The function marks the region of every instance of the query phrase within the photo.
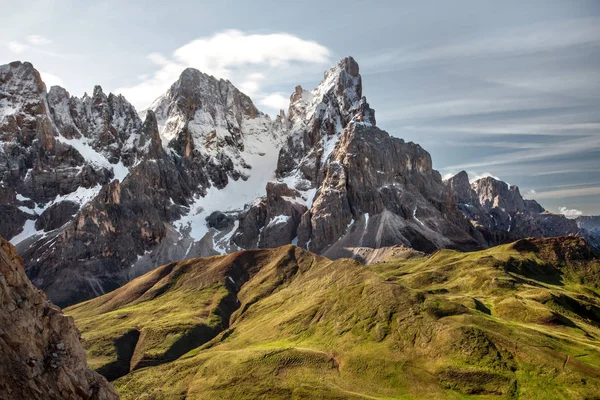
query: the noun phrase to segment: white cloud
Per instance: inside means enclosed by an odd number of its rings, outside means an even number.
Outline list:
[[[583,213],[583,212],[579,210],[575,209],[568,209],[567,207],[561,206],[558,209],[559,213],[562,214],[568,218],[574,219],[584,214]]]
[[[328,49],[316,42],[304,40],[287,33],[259,34],[250,34],[237,30],[230,30],[194,40],[175,50],[170,58],[158,53],[150,53],[147,58],[159,68],[146,79],[134,86],[121,88],[117,90],[139,109],[145,108],[157,97],[166,91],[186,67],[193,67],[205,73],[240,83],[240,89],[250,92],[267,104],[280,106],[283,102],[275,94],[261,93],[261,84],[267,75],[271,79],[272,75],[285,70],[287,66],[296,63],[328,63],[330,54]],[[262,74],[252,69],[261,69]]]
[[[7,45],[9,49],[15,53],[21,53],[25,51],[29,48],[29,45],[22,43],[18,41],[10,41]]]
[[[537,199],[548,199],[567,198],[589,196],[596,196],[600,195],[600,187],[585,187],[587,188],[565,189],[546,191],[537,193],[536,196]]]
[[[287,111],[289,104],[289,97],[284,96],[282,93],[278,92],[279,93],[274,93],[267,96],[263,98],[258,100],[258,103],[264,106],[273,110],[278,110],[283,109]]]
[[[452,173],[447,173],[443,175],[442,178],[444,181],[449,179],[453,177],[456,174]]]
[[[528,199],[531,199],[536,197],[537,193],[537,191],[533,189],[530,189],[530,190],[524,193],[524,197]]]
[[[42,80],[46,85],[47,89],[48,89],[52,86],[64,86],[63,80],[57,76],[53,74],[46,72],[44,72],[40,71],[40,73]]]
[[[39,35],[31,35],[26,38],[26,39],[29,43],[35,46],[41,46],[46,45],[51,43],[53,42],[49,39],[43,36]]]
[[[252,97],[259,91],[260,87],[259,83],[255,81],[246,81],[239,85],[238,88],[240,90],[247,95],[251,97]]]

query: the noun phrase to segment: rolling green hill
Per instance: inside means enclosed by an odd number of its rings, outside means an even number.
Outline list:
[[[332,261],[291,245],[269,250],[249,251],[164,265],[107,295],[67,308],[82,332],[90,366],[112,380],[124,399],[274,398],[371,399],[461,399],[466,398],[579,399],[600,398],[600,261],[582,239],[574,238],[524,240],[471,254],[442,249],[432,255],[366,266],[348,259]]]

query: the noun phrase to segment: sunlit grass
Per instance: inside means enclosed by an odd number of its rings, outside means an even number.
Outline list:
[[[83,333],[91,367],[96,369],[117,358],[114,338],[131,328],[142,332],[134,353],[159,362],[126,374],[114,382],[124,399],[267,398],[354,398],[358,399],[469,398],[592,398],[600,396],[600,299],[595,279],[600,269],[597,260],[583,261],[556,258],[555,242],[537,241],[537,250],[523,245],[506,245],[470,254],[445,249],[428,257],[364,266],[352,260],[331,261],[292,246],[182,262],[168,271],[155,271],[109,295],[68,309]],[[185,347],[186,353],[175,360],[160,359],[181,342],[188,329],[200,325],[214,329],[216,337]],[[577,252],[581,243],[566,240],[567,251]],[[229,276],[234,276],[235,285],[228,284]]]

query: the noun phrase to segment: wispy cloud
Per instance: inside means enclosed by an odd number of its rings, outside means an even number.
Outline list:
[[[265,76],[269,76],[287,68],[294,63],[312,63],[325,64],[329,62],[330,52],[327,48],[314,41],[308,41],[287,33],[259,34],[251,34],[236,30],[230,30],[194,40],[177,49],[168,57],[158,53],[149,53],[148,58],[158,69],[134,86],[121,88],[116,90],[124,95],[137,107],[141,109],[146,107],[157,97],[167,90],[170,85],[177,79],[184,68],[193,67],[203,72],[238,83],[241,90],[249,92],[258,103],[271,107],[283,105],[283,95],[276,93],[263,93],[262,86]]]
[[[31,45],[38,46],[48,45],[49,44],[53,41],[48,38],[41,35],[35,35],[29,35],[26,39]]]
[[[550,191],[538,192],[536,195],[536,199],[549,199],[566,198],[570,198],[586,196],[596,196],[600,195],[600,186],[596,187],[591,187],[572,189],[566,189]]]
[[[14,40],[9,42],[8,42],[7,46],[12,52],[17,53],[22,53],[30,48],[30,46],[21,42]]]
[[[504,154],[488,157],[478,161],[445,167],[444,170],[458,170],[472,168],[478,168],[525,162],[532,161],[541,160],[553,157],[575,155],[579,156],[585,153],[600,151],[600,135],[569,139],[549,144],[543,148],[535,149],[521,150]]]
[[[484,36],[468,35],[443,44],[418,43],[413,46],[400,49],[392,49],[372,56],[368,62],[368,66],[372,68],[372,73],[417,65],[422,66],[450,62],[457,60],[461,61],[477,59],[512,56],[549,51],[555,51],[573,46],[592,45],[600,43],[600,17],[590,17],[555,21],[543,22],[496,32],[491,32]]]
[[[577,136],[593,134],[600,132],[600,123],[593,123],[589,122],[585,123],[578,122],[570,123],[560,123],[552,124],[548,123],[524,122],[517,123],[506,121],[499,121],[495,123],[487,122],[486,124],[477,122],[473,122],[468,124],[453,124],[437,125],[433,124],[413,125],[406,125],[401,128],[417,132],[442,132],[463,133],[473,135],[491,136],[494,135],[532,135],[555,136]],[[491,145],[497,143],[503,147],[502,145],[512,144],[512,146],[525,145],[525,143],[511,142],[485,142]],[[436,117],[440,115],[431,115],[431,117]]]
[[[544,110],[550,108],[558,108],[566,106],[564,100],[549,98],[545,99],[541,99],[537,96],[523,97],[507,97],[503,98],[499,96],[495,97],[476,97],[457,99],[452,99],[408,106],[385,112],[380,113],[380,120],[401,120],[424,119],[443,118],[498,113],[513,112],[525,110]],[[508,128],[501,127],[506,132],[511,132]],[[497,131],[500,127],[490,127]],[[482,134],[486,131],[478,131]]]
[[[546,170],[538,172],[531,174],[531,176],[545,176],[549,175],[572,174],[580,174],[586,172],[600,172],[600,165],[596,168],[592,168],[588,169],[584,168],[574,168],[558,169]]]
[[[79,56],[76,54],[60,54],[48,48],[54,42],[50,39],[41,35],[34,34],[21,39],[10,40],[10,41],[4,43],[0,41],[0,45],[4,44],[12,53],[19,54],[29,52],[33,52],[52,57],[70,57]]]

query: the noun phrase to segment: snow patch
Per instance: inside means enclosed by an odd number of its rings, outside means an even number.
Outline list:
[[[423,226],[425,226],[425,224],[416,217],[417,207],[415,207],[415,209],[413,211],[413,219],[414,219],[420,224]]]
[[[112,170],[115,178],[122,182],[124,178],[128,175],[129,169],[123,165],[122,161],[120,161],[116,164],[111,164],[105,156],[98,152],[92,147],[90,145],[88,139],[84,137],[77,139],[68,139],[60,135],[56,138],[61,142],[67,144],[76,149],[88,163],[98,168],[106,168]]]
[[[267,227],[272,226],[279,225],[277,224],[287,223],[291,216],[279,215],[271,219],[271,220],[267,226]]]
[[[252,135],[248,134],[245,139],[245,149],[242,154],[244,161],[252,167],[247,180],[239,179],[235,181],[231,179],[226,187],[219,189],[213,186],[208,189],[204,197],[196,195],[188,213],[174,223],[175,228],[181,232],[189,228],[189,235],[195,240],[200,240],[209,231],[205,220],[213,211],[240,211],[247,204],[262,196],[267,182],[273,179],[278,157],[279,147],[277,143],[264,135],[256,134]]]
[[[26,239],[32,236],[39,234],[43,234],[43,231],[38,231],[35,227],[35,220],[26,220],[22,232],[10,239],[10,243],[13,245],[17,245]]]

